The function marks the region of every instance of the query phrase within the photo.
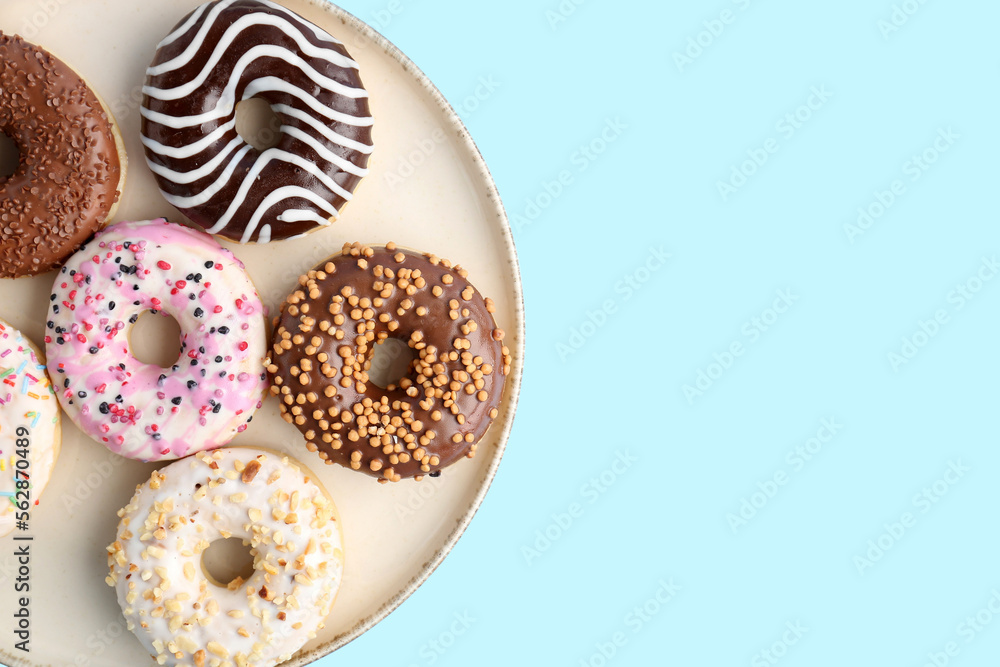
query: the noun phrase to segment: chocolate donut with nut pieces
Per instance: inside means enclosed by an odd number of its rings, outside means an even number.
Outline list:
[[[111,114],[95,92],[73,69],[40,47],[0,31],[0,133],[13,141],[19,152],[18,166],[12,175],[0,177],[0,278],[15,278],[40,274],[59,266],[114,215],[124,183],[127,164],[124,145]]]
[[[341,254],[324,261],[299,279],[299,287],[287,297],[275,321],[271,352],[265,363],[271,380],[271,393],[280,398],[283,419],[297,426],[306,439],[306,446],[329,464],[336,463],[378,478],[379,483],[434,475],[463,457],[473,457],[484,434],[497,417],[511,362],[510,349],[503,343],[504,333],[495,323],[493,301],[484,297],[467,281],[468,271],[436,256],[403,249],[391,243],[381,248],[355,244],[345,244]],[[368,373],[376,346],[391,337],[406,342],[416,355],[405,377],[383,389],[371,382]]]

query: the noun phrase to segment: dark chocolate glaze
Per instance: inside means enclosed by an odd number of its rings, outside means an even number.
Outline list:
[[[105,223],[118,200],[122,169],[112,122],[94,91],[67,65],[44,50],[17,37],[0,33],[0,132],[13,139],[20,153],[20,164],[14,175],[0,178],[0,279],[40,274],[58,266]]]
[[[149,70],[144,91],[142,129],[146,158],[156,174],[158,184],[165,197],[190,198],[219,183],[222,187],[204,202],[171,202],[190,220],[210,232],[238,242],[262,242],[299,236],[330,222],[346,203],[367,170],[371,146],[371,115],[361,79],[345,47],[320,29],[283,7],[259,0],[216,0],[196,9],[175,26],[175,33],[197,17],[187,30],[158,49]],[[276,147],[262,153],[240,140],[234,125],[237,103],[255,96],[271,104],[283,124]],[[156,143],[174,150],[191,145],[222,129],[226,128],[202,150],[188,157],[172,157]],[[188,173],[209,163],[221,153],[226,155],[211,172],[190,183],[162,171]],[[178,99],[159,99],[157,95],[196,80],[208,67],[208,78]],[[307,73],[309,67],[322,83],[324,77],[355,91],[353,97],[320,84]],[[170,126],[183,117],[211,114],[217,110],[224,115],[180,127]],[[265,200],[279,189],[291,186],[303,189],[265,205]],[[243,56],[250,60],[228,95],[224,94]],[[316,173],[279,157],[278,150],[302,158]],[[302,213],[309,219],[284,221],[278,217],[290,210]],[[269,155],[275,157],[249,182],[256,163]],[[181,67],[157,73],[154,68],[175,60]],[[314,124],[279,108],[282,104],[308,116]],[[334,140],[316,128],[315,123],[344,138]],[[261,214],[249,234],[245,232],[256,212]],[[310,45],[313,53],[306,53],[294,38]],[[230,28],[235,39],[221,43]],[[247,26],[241,30],[232,26],[241,19]],[[309,199],[310,195],[323,201],[323,206]],[[333,179],[336,189],[323,179]],[[193,56],[185,53],[194,44]],[[318,109],[332,110],[332,117]],[[287,85],[295,91],[280,90]],[[172,118],[168,123],[159,114]]]
[[[512,359],[494,320],[492,303],[470,286],[464,270],[438,258],[389,246],[372,248],[354,243],[301,278],[298,289],[287,298],[277,319],[268,367],[272,394],[280,398],[283,417],[303,431],[308,447],[328,463],[336,462],[387,481],[433,474],[463,457],[471,457],[497,414]],[[375,345],[390,336],[408,343],[417,355],[406,376],[396,384],[383,389],[370,382],[368,372]]]

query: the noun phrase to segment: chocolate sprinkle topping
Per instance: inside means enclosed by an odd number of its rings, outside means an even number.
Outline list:
[[[0,131],[15,141],[20,153],[19,167],[13,175],[0,178],[0,278],[34,275],[45,272],[60,264],[105,223],[118,200],[122,169],[112,123],[96,95],[71,68],[44,50],[17,37],[0,33]]]

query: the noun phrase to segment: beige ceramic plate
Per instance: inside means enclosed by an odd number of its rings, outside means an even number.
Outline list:
[[[459,539],[484,497],[501,458],[514,415],[523,361],[523,304],[515,251],[505,214],[488,170],[462,123],[427,78],[404,55],[371,28],[344,11],[319,0],[282,0],[283,4],[321,26],[346,43],[360,65],[376,120],[373,168],[339,223],[306,238],[259,247],[231,247],[247,266],[267,305],[274,309],[303,272],[350,240],[396,243],[436,253],[466,266],[476,287],[496,301],[498,324],[506,330],[515,361],[500,415],[474,459],[459,462],[437,479],[383,486],[356,472],[324,465],[301,445],[298,432],[280,419],[276,402],[269,400],[234,445],[261,445],[295,454],[320,476],[342,512],[348,562],[341,594],[323,632],[287,665],[303,665],[331,652],[372,627],[421,585]],[[50,487],[32,513],[31,610],[31,655],[15,651],[12,629],[17,571],[12,538],[0,539],[0,647],[0,662],[10,666],[77,665],[88,667],[136,667],[152,661],[126,630],[112,590],[105,583],[105,547],[115,537],[116,514],[154,467],[121,460],[81,434],[66,418],[63,451]],[[117,114],[132,166],[117,220],[180,216],[162,199],[144,162],[139,139],[138,93],[156,44],[199,0],[1,0],[0,30],[18,33],[47,48],[82,72]],[[53,275],[0,283],[0,316],[40,342]]]

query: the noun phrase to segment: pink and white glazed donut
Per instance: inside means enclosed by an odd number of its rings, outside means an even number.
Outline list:
[[[224,445],[244,429],[261,403],[267,379],[261,362],[266,353],[266,330],[263,305],[242,263],[208,235],[161,219],[141,222],[123,222],[103,230],[68,261],[54,281],[45,340],[50,373],[63,409],[86,434],[124,457],[146,461],[170,460]],[[141,362],[130,353],[128,338],[130,328],[145,310],[172,315],[181,327],[181,356],[169,370]]]

